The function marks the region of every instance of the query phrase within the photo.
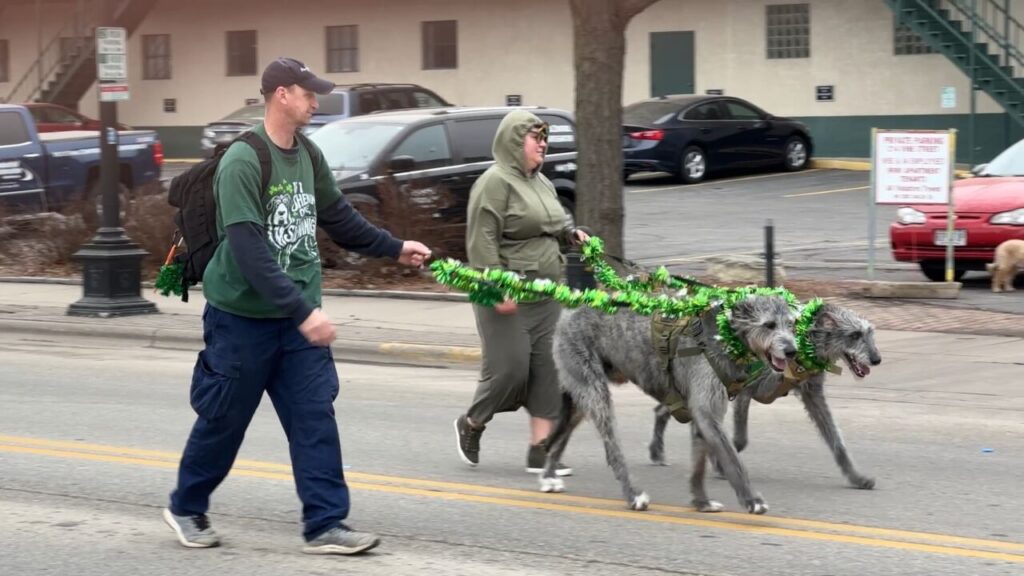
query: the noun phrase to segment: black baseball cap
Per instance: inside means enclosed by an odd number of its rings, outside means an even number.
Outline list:
[[[320,94],[329,94],[337,84],[318,77],[314,74],[301,62],[291,58],[281,57],[270,63],[263,72],[261,83],[261,93],[265,95],[273,92],[279,86],[287,87],[296,84],[307,90]]]

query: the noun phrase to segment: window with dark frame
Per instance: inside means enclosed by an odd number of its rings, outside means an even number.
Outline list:
[[[257,74],[257,30],[243,30],[241,31],[230,31],[226,32],[227,44],[227,76],[248,76]]]
[[[899,24],[894,21],[894,55],[906,55],[929,54],[934,53],[934,50],[924,41],[922,37],[913,31],[909,26]]]
[[[326,26],[327,71],[332,73],[343,72],[355,72],[359,71],[358,56],[358,25],[342,25],[340,26]]]
[[[423,69],[457,69],[457,21],[453,20],[445,21],[428,21],[422,22],[423,58]]]
[[[171,79],[171,47],[169,34],[151,34],[142,36],[143,44],[143,80],[156,80]]]
[[[9,82],[9,57],[8,40],[4,39],[0,39],[0,82]]]
[[[775,59],[810,58],[810,14],[809,4],[797,4],[766,5],[767,59]]]

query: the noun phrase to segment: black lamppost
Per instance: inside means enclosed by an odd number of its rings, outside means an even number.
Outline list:
[[[141,297],[141,261],[148,253],[128,238],[120,222],[119,211],[119,184],[118,135],[116,128],[117,106],[115,101],[105,101],[102,90],[103,83],[101,78],[97,83],[101,91],[100,114],[101,125],[100,140],[100,190],[102,197],[102,220],[95,236],[75,253],[74,258],[83,264],[83,297],[68,307],[67,315],[108,317],[158,312],[155,304]],[[103,21],[113,25],[113,2],[106,0],[102,8]],[[97,46],[97,63],[104,57]]]

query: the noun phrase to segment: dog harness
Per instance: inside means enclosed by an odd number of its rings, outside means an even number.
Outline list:
[[[730,400],[741,391],[745,384],[756,372],[747,374],[738,379],[717,363],[706,356],[706,344],[700,337],[703,332],[703,325],[700,317],[666,317],[659,313],[651,316],[651,340],[662,367],[668,376],[669,390],[662,402],[678,422],[687,423],[692,419],[685,399],[675,381],[671,367],[671,362],[674,357],[686,357],[704,354],[708,362],[718,378],[725,386]],[[697,342],[696,346],[680,348],[676,348],[680,336],[688,336]]]

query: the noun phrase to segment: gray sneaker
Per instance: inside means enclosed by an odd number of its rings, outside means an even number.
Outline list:
[[[342,524],[340,524],[307,543],[303,549],[303,553],[324,555],[328,554],[351,555],[362,553],[376,547],[380,542],[380,538],[376,534],[352,530]]]
[[[528,453],[526,471],[533,474],[542,473],[545,469],[547,457],[546,445],[542,443],[537,445],[531,445]],[[555,473],[557,477],[571,476],[573,472],[572,468],[558,462],[555,467]]]
[[[220,546],[220,538],[212,528],[208,518],[205,514],[192,516],[177,516],[166,507],[163,511],[163,519],[175,532],[181,545],[192,548],[206,548]]]

